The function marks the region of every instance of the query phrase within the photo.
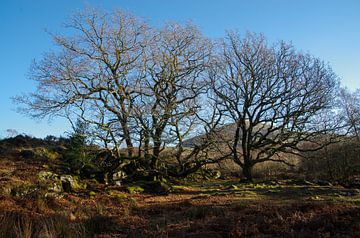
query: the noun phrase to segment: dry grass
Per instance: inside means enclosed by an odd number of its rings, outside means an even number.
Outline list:
[[[195,182],[178,182],[174,188],[174,192],[168,195],[159,196],[147,194],[127,194],[125,189],[97,184],[93,185],[92,190],[97,192],[94,196],[88,196],[89,191],[74,193],[64,193],[62,197],[44,197],[40,191],[24,196],[15,196],[6,193],[0,194],[0,238],[35,237],[179,237],[344,237],[357,237],[360,232],[360,191],[339,186],[320,186],[302,181],[287,180],[255,184],[241,184],[236,180],[227,179]],[[27,185],[37,186],[36,177],[39,171],[44,170],[42,161],[20,159],[11,157],[0,157],[0,186],[13,185],[19,187]]]
[[[0,205],[0,237],[208,237],[272,237],[276,236],[289,237],[356,237],[360,229],[360,198],[359,191],[337,187],[310,185],[296,185],[286,181],[268,184],[242,185],[230,180],[216,180],[206,182],[178,184],[175,188],[175,192],[166,196],[158,196],[143,194],[128,194],[120,200],[112,194],[122,194],[116,190],[112,193],[98,192],[94,199],[84,198],[75,194],[67,194],[62,198],[49,198],[40,203],[34,200],[10,197],[2,197]]]

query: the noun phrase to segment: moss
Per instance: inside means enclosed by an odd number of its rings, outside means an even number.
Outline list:
[[[73,191],[77,191],[82,189],[86,189],[87,185],[86,183],[81,183],[79,180],[78,176],[67,175],[64,175],[60,176],[60,178],[61,182],[62,180],[63,185],[66,184],[70,185],[70,190]]]
[[[231,185],[230,188],[231,189],[235,190],[239,190],[239,187],[235,185]]]
[[[92,198],[96,196],[96,192],[92,191],[91,192],[90,190],[88,194],[90,198]]]
[[[49,160],[55,160],[59,158],[60,158],[60,154],[56,152],[55,152],[43,147],[38,147],[34,149],[35,155],[39,157],[48,159]]]
[[[177,185],[173,185],[172,188],[172,192],[177,193],[185,192],[190,191],[196,191],[198,190],[194,188],[189,186]]]
[[[128,198],[128,197],[127,195],[122,193],[119,193],[112,196],[116,201],[118,201],[120,203],[124,201],[124,200]]]
[[[139,181],[138,181],[128,185],[127,188],[128,192],[132,194],[135,193],[144,193],[142,192],[153,194],[167,194],[172,191],[172,185],[165,182],[162,181],[164,180],[146,181],[141,180]]]
[[[38,179],[41,180],[48,181],[46,180],[52,179],[56,179],[60,176],[52,172],[48,171],[40,171],[37,175]]]
[[[128,186],[127,189],[130,194],[133,194],[140,193],[144,192],[144,190],[141,186],[135,185],[133,186]]]
[[[46,158],[44,159],[51,160],[55,160],[60,158],[61,156],[60,154],[47,148],[43,147],[36,147],[34,148],[20,148],[19,151],[19,155],[24,158],[27,159]]]

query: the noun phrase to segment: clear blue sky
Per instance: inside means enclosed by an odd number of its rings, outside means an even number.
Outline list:
[[[10,98],[23,92],[30,92],[34,90],[34,83],[27,79],[30,64],[33,59],[40,59],[42,54],[54,46],[45,29],[55,33],[62,31],[62,23],[71,15],[87,6],[101,8],[105,10],[120,8],[130,12],[149,21],[153,24],[160,24],[167,20],[174,20],[183,22],[191,20],[202,29],[205,35],[216,38],[223,36],[226,30],[236,29],[243,33],[251,31],[264,33],[270,41],[281,40],[292,41],[296,48],[308,52],[328,62],[342,79],[342,84],[351,89],[360,88],[360,0],[220,0],[109,0],[105,1],[79,0],[1,0],[0,5],[0,82],[0,105],[1,109],[0,126],[0,136],[5,136],[5,129],[15,129],[20,132],[42,137],[50,134],[60,135],[70,127],[66,121],[56,120],[50,124],[46,121],[36,122],[19,114],[14,111],[15,107]]]

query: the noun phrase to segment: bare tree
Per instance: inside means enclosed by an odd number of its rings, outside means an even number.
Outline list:
[[[231,137],[226,143],[232,154],[233,160],[242,167],[244,176],[252,182],[252,169],[255,164],[266,161],[270,161],[287,163],[280,154],[285,153],[296,153],[302,150],[301,145],[320,133],[324,132],[324,127],[319,130],[318,124],[313,120],[323,110],[330,106],[338,80],[330,68],[320,60],[309,55],[296,52],[291,45],[282,42],[270,47],[262,35],[248,34],[244,39],[235,33],[229,33],[226,39],[221,45],[218,55],[214,62],[209,74],[212,82],[212,87],[217,101],[233,130]]]
[[[359,142],[360,140],[360,90],[353,92],[346,88],[341,88],[339,94],[339,100],[338,105],[344,120],[347,125],[348,129],[349,127],[349,132],[353,134],[357,139]]]
[[[149,166],[151,170],[158,170],[159,166],[160,153],[166,148],[171,148],[169,152],[177,165],[172,167],[167,165],[165,169],[175,176],[184,176],[199,169],[205,163],[210,162],[209,158],[203,153],[209,145],[209,141],[205,141],[191,150],[184,148],[183,141],[206,129],[211,130],[214,126],[216,118],[214,111],[207,109],[205,101],[209,83],[205,73],[211,54],[212,44],[208,39],[204,38],[197,28],[190,24],[184,26],[177,24],[168,24],[155,33],[152,44],[143,56],[145,77],[140,81],[138,95],[134,103],[134,116],[139,126],[139,151],[143,151],[144,157],[150,161]]]
[[[151,171],[158,172],[160,153],[167,147],[171,147],[170,151],[176,159],[178,166],[166,168],[174,175],[185,175],[199,168],[205,163],[215,161],[203,152],[210,142],[205,141],[191,151],[184,149],[183,141],[201,131],[211,131],[217,118],[212,107],[206,108],[204,101],[209,86],[205,71],[211,55],[212,45],[211,41],[205,38],[194,25],[168,24],[161,29],[152,28],[129,14],[119,11],[108,14],[95,11],[87,11],[74,16],[66,25],[71,31],[71,36],[54,35],[53,39],[59,49],[54,52],[46,54],[41,61],[33,63],[30,75],[38,84],[37,92],[15,98],[19,102],[25,104],[24,112],[33,117],[38,118],[57,116],[63,116],[69,119],[72,123],[79,119],[86,123],[88,136],[95,138],[105,147],[110,149],[115,156],[124,160],[124,164],[131,160],[144,158]],[[123,156],[125,146],[127,155]],[[138,151],[134,150],[137,145]]]
[[[124,142],[127,148],[128,156],[133,156],[133,146],[132,131],[133,123],[130,117],[132,111],[135,95],[135,85],[139,72],[140,58],[146,46],[148,26],[143,22],[136,19],[132,15],[119,11],[108,14],[90,10],[76,15],[65,26],[70,29],[72,36],[53,35],[54,42],[59,47],[57,51],[46,54],[40,62],[35,62],[32,66],[30,75],[33,80],[37,81],[38,85],[36,92],[14,99],[27,105],[23,111],[33,117],[38,118],[49,116],[65,116],[71,120],[80,118],[88,124],[94,135],[98,136],[105,145],[111,144],[111,148],[119,149]]]

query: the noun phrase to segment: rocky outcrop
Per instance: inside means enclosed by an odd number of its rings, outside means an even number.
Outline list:
[[[86,188],[86,184],[80,182],[77,176],[69,175],[59,175],[55,173],[48,171],[42,171],[38,173],[38,177],[39,185],[46,188],[48,190],[48,194],[59,194],[63,192],[75,192]]]

